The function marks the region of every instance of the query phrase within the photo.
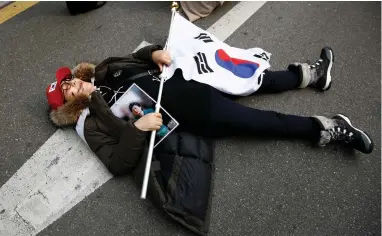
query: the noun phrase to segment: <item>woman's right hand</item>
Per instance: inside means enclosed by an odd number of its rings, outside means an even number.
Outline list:
[[[159,130],[163,122],[161,113],[150,113],[145,115],[136,121],[134,124],[139,130],[144,131],[150,131]]]
[[[153,61],[159,68],[162,73],[163,67],[164,65],[168,65],[167,66],[171,64],[171,57],[168,51],[161,50],[157,50],[152,53],[151,57]]]

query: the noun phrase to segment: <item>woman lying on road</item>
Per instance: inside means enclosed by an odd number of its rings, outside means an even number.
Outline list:
[[[196,232],[205,232],[205,216],[209,205],[212,153],[207,146],[186,135],[173,142],[174,133],[185,132],[202,137],[215,138],[235,135],[285,137],[292,139],[310,140],[315,144],[322,147],[331,142],[345,143],[350,147],[367,154],[373,151],[373,142],[366,133],[354,127],[345,115],[340,114],[330,118],[319,116],[306,117],[282,114],[272,111],[265,111],[244,106],[236,103],[216,89],[208,85],[183,79],[181,71],[177,70],[171,79],[166,81],[164,86],[161,105],[179,122],[179,128],[162,142],[169,150],[160,161],[165,182],[156,186],[167,186],[167,194],[158,194],[167,213],[180,222]],[[147,135],[149,131],[161,129],[162,121],[160,113],[150,113],[143,116],[136,121],[127,121],[114,116],[110,109],[116,99],[134,83],[140,87],[153,98],[157,98],[159,86],[158,74],[164,65],[172,63],[168,53],[159,46],[148,46],[119,61],[115,58],[109,58],[96,67],[87,63],[78,64],[72,71],[64,66],[56,72],[57,81],[47,87],[46,92],[51,111],[51,120],[58,126],[77,124],[82,111],[88,111],[84,121],[82,137],[92,150],[101,160],[113,175],[122,175],[132,172],[139,163],[141,156],[144,164],[147,148]],[[329,90],[331,83],[331,70],[334,60],[333,51],[327,47],[321,50],[320,58],[312,65],[298,63],[290,65],[286,71],[265,71],[259,91],[273,93],[299,88],[311,87],[322,91]],[[160,147],[154,150],[154,155],[160,156]],[[192,161],[196,158],[203,161]],[[157,69],[157,74],[151,71]],[[163,191],[158,187],[157,192]]]
[[[89,105],[90,113],[85,122],[84,135],[87,143],[100,159],[105,162],[112,173],[116,174],[127,173],[140,158],[139,154],[143,148],[144,140],[148,131],[157,130],[163,125],[160,114],[152,113],[145,115],[134,123],[120,120],[113,116],[108,109],[114,102],[113,95],[122,81],[123,89],[118,92],[127,90],[134,82],[155,99],[158,95],[159,83],[156,76],[148,74],[136,80],[123,81],[128,78],[158,67],[161,69],[164,64],[169,64],[171,60],[167,52],[162,50],[161,46],[148,46],[131,55],[131,64],[120,69],[122,73],[116,78],[110,70],[102,77],[95,77],[94,85],[90,82],[84,82],[94,76],[94,66],[83,62],[74,69],[74,78],[69,68],[60,68],[56,73],[57,81],[55,88],[49,85],[47,89],[48,101],[52,109],[50,118],[58,126],[75,124],[82,110]],[[319,146],[324,146],[331,142],[338,141],[346,143],[351,147],[365,153],[371,153],[373,149],[373,143],[370,137],[364,132],[354,127],[346,116],[341,114],[328,118],[321,116],[305,117],[281,114],[273,111],[265,111],[247,107],[236,103],[225,96],[219,91],[208,85],[182,79],[182,73],[178,70],[173,77],[165,83],[161,104],[180,124],[178,129],[191,132],[197,135],[215,138],[236,135],[265,135],[277,138],[282,137],[304,139],[310,140]],[[275,93],[298,88],[312,87],[319,90],[329,90],[331,83],[330,71],[334,61],[334,55],[332,50],[327,47],[322,50],[319,60],[314,65],[302,64],[294,64],[289,66],[287,71],[265,71],[262,84],[259,90],[263,92]],[[115,162],[113,158],[128,161],[132,165],[122,170],[120,164]],[[125,147],[128,140],[134,143],[130,151]]]

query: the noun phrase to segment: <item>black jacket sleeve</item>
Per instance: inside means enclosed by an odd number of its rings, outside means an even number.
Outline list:
[[[92,95],[90,106],[90,111],[91,115],[85,120],[85,139],[91,149],[104,164],[113,175],[122,175],[130,173],[135,168],[139,161],[144,150],[145,145],[146,133],[138,129],[131,121],[127,122],[115,117],[99,93],[95,92]]]
[[[145,137],[133,124],[129,123],[123,128],[121,135],[121,139],[117,141],[111,138],[106,134],[96,129],[88,129],[85,136],[86,140],[90,147],[100,159],[110,172],[114,175],[118,176],[128,174],[136,167],[143,153],[143,149],[145,144]]]
[[[136,59],[149,62],[154,64],[154,63],[151,56],[153,52],[158,50],[162,50],[164,48],[160,45],[151,45],[144,47],[140,49],[136,52],[131,55]]]

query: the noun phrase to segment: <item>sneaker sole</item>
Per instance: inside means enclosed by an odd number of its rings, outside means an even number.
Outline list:
[[[364,152],[368,154],[372,152],[374,144],[373,143],[371,139],[370,139],[368,134],[367,134],[363,131],[353,126],[349,118],[342,114],[338,114],[335,116],[341,117],[344,121],[348,123],[348,125],[352,127],[354,129],[360,133],[361,133],[362,136],[368,140],[371,146],[371,151],[369,152]]]
[[[331,70],[333,65],[334,59],[334,54],[332,49],[328,47],[324,49],[326,50],[325,51],[326,55],[328,58],[330,62],[328,68],[326,76],[326,81],[325,86],[321,89],[324,91],[328,90],[331,86],[332,81],[331,78]]]

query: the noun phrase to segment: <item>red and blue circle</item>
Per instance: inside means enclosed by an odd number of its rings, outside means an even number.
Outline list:
[[[236,76],[245,79],[251,78],[259,67],[259,64],[254,62],[231,57],[222,49],[218,49],[215,53],[215,60],[218,65],[223,68],[231,72]]]

